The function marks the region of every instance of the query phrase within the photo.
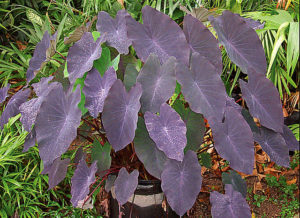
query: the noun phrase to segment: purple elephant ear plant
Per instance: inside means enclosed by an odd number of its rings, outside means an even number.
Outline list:
[[[289,150],[299,149],[297,142],[284,124],[279,94],[273,84],[265,77],[267,64],[262,45],[255,31],[240,16],[227,11],[215,18],[209,18],[217,37],[212,34],[208,28],[197,19],[188,14],[184,19],[183,29],[168,16],[146,5],[142,10],[143,24],[136,21],[124,10],[118,12],[116,18],[111,18],[106,12],[99,12],[97,26],[99,38],[90,32],[86,32],[70,47],[66,60],[70,86],[66,89],[52,77],[42,78],[40,82],[32,85],[36,96],[27,101],[30,93],[29,86],[17,92],[7,103],[0,119],[0,129],[13,116],[21,112],[21,122],[30,134],[25,143],[27,150],[37,143],[44,166],[44,173],[49,174],[49,188],[55,187],[65,176],[71,161],[76,166],[71,189],[73,207],[83,207],[95,190],[90,193],[90,185],[97,184],[97,189],[107,178],[111,178],[119,172],[115,180],[109,180],[109,187],[113,186],[121,208],[134,193],[140,179],[150,178],[161,180],[161,185],[170,206],[181,217],[194,205],[202,185],[201,167],[198,159],[205,129],[204,117],[209,121],[214,139],[214,147],[220,156],[230,162],[231,168],[245,174],[251,174],[254,166],[254,141],[260,143],[263,149],[277,165],[289,167]],[[238,173],[233,172],[225,178],[225,194],[211,192],[212,213],[214,217],[251,217],[250,209],[245,199],[245,183]],[[229,57],[248,77],[248,81],[240,80],[242,95],[247,104],[247,108],[243,108],[227,95],[225,87],[220,76],[222,72],[222,58],[219,43],[223,45]],[[55,46],[50,47],[56,35],[51,37],[46,31],[42,40],[37,46],[27,72],[29,83],[33,79],[38,71],[49,58]],[[114,47],[120,54],[135,55],[144,64],[140,70],[132,67],[125,71],[124,81],[116,74],[117,66],[116,61],[110,59],[109,47]],[[76,137],[82,137],[91,143],[92,163],[86,163],[86,149],[79,148],[75,160],[61,159]],[[1,102],[5,100],[8,88],[1,88],[0,93]],[[253,117],[258,118],[261,125],[253,127]],[[178,96],[174,103],[170,100],[174,93]],[[84,106],[89,113],[85,114],[80,106]],[[98,70],[105,69],[105,73]]]

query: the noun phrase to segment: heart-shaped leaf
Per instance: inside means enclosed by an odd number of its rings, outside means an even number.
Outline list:
[[[174,160],[168,160],[162,173],[161,178],[162,182],[161,186],[163,191],[167,198],[168,202],[173,210],[179,215],[182,216],[191,208],[196,200],[199,193],[201,189],[202,182],[201,169],[197,156],[195,152],[189,150],[186,153],[182,162]]]
[[[290,130],[288,126],[284,125],[283,128],[283,134],[281,134],[283,137],[290,151],[300,150],[299,149],[299,143],[295,137],[295,136],[291,130]]]
[[[282,109],[280,97],[278,92],[276,88],[272,82],[264,76],[257,74],[253,74],[249,79],[248,83],[244,82],[245,81],[240,80],[240,85],[242,92],[243,97],[246,101],[247,105],[252,116],[258,118],[261,124],[262,125],[277,132],[282,133],[283,123],[284,121]]]
[[[214,142],[214,146],[221,157],[229,161],[232,168],[246,174],[252,174],[254,163],[254,146],[253,135],[251,130],[249,126],[240,113],[232,107],[227,107],[225,111],[225,119],[224,123],[218,122],[212,122],[211,126],[213,133]]]
[[[117,13],[116,18],[114,19],[107,13],[103,11],[99,12],[98,17],[98,19],[96,27],[98,31],[102,34],[106,34],[107,40],[108,45],[113,47],[117,49],[119,53],[124,54],[128,54],[129,50],[128,49],[132,42],[128,39],[127,34],[127,30],[125,18],[126,16],[130,16],[127,12],[126,10],[119,10]]]
[[[194,112],[203,114],[206,117],[215,117],[219,120],[222,120],[224,112],[226,101],[226,93],[224,85],[219,75],[215,71],[214,66],[210,64],[206,58],[201,56],[199,53],[193,53],[191,59],[191,70],[182,64],[178,64],[176,70],[176,77],[179,83],[181,84],[182,92],[187,102],[189,103],[190,107]]]
[[[6,87],[0,88],[0,105],[6,98],[8,93],[9,87],[10,89],[10,85],[9,83]]]
[[[216,18],[210,17],[209,19],[216,32],[218,35],[218,39],[221,44],[223,44],[226,49],[227,53],[231,60],[233,62],[241,68],[244,73],[252,74],[253,69],[258,74],[266,75],[267,64],[266,62],[265,53],[262,44],[255,30],[248,26],[244,19],[238,15],[226,10],[222,15]]]
[[[182,64],[188,65],[189,61],[189,47],[186,41],[185,35],[182,30],[175,21],[174,21],[168,16],[160,12],[149,6],[145,6],[142,10],[143,24],[139,23],[129,16],[125,16],[127,27],[128,38],[132,40],[132,44],[138,56],[144,63],[152,52],[157,55],[161,63],[165,62],[170,58],[168,57],[174,56],[178,61],[184,63]]]
[[[240,192],[243,196],[245,198],[246,198],[247,192],[247,185],[245,180],[236,172],[232,170],[229,170],[229,172],[223,172],[222,175],[222,180],[223,184],[231,184],[233,189],[236,191]]]
[[[71,194],[72,196],[71,201],[73,206],[76,207],[78,206],[78,202],[85,199],[89,192],[89,187],[95,180],[95,174],[97,170],[97,164],[95,161],[89,168],[86,163],[85,160],[80,160],[79,164],[78,164],[73,176],[71,180],[72,185],[71,188]]]
[[[25,139],[23,152],[25,152],[29,150],[29,148],[34,147],[36,143],[36,133],[34,127],[28,135],[27,135]]]
[[[222,56],[221,51],[219,47],[218,42],[211,32],[208,29],[208,28],[203,25],[202,22],[195,18],[191,15],[187,15],[184,17],[183,26],[183,30],[186,37],[188,43],[192,52],[197,52],[202,56],[206,58],[215,68],[215,72],[219,74],[219,76],[222,72]]]
[[[62,161],[60,157],[56,158],[53,163],[47,172],[43,172],[48,174],[49,178],[48,182],[49,186],[48,190],[52,189],[53,188],[57,185],[65,178],[67,171],[68,166],[70,162],[70,159],[63,159]]]
[[[102,175],[106,174],[105,173],[104,171],[109,169],[111,165],[111,155],[110,157],[111,148],[110,144],[107,142],[102,146],[97,139],[93,143],[93,147],[91,152],[91,156],[92,162],[97,161],[97,165],[98,171]]]
[[[81,117],[81,110],[77,107],[81,97],[79,87],[73,94],[70,89],[68,93],[63,92],[63,87],[59,85],[49,93],[47,97],[42,104],[40,108],[40,111],[37,116],[35,126],[37,142],[38,142],[40,156],[43,161],[45,166],[47,165],[51,165],[55,159],[61,156],[68,148],[71,143],[76,137],[77,133],[77,129],[80,123]]]
[[[186,134],[186,125],[182,120],[179,114],[167,104],[163,103],[160,107],[160,112],[159,116],[147,111],[144,116],[147,129],[151,138],[156,144],[157,147],[166,154],[167,157],[175,160],[182,161],[184,156],[184,149],[186,145],[187,141]]]
[[[119,172],[118,176],[115,181],[114,186],[115,184],[115,192],[117,200],[118,201],[120,205],[124,205],[133,194],[137,187],[138,183],[138,178],[139,174],[138,170],[135,170],[129,174],[126,169],[126,168],[123,167]]]
[[[134,146],[136,154],[139,159],[143,164],[148,172],[153,176],[159,179],[160,179],[162,171],[163,171],[164,165],[167,159],[166,155],[161,151],[157,148],[155,143],[150,137],[147,131],[144,120],[143,118],[139,117],[136,131],[134,141]]]
[[[231,184],[226,184],[225,187],[225,193],[224,195],[215,191],[211,192],[210,197],[210,201],[212,205],[211,213],[214,218],[230,218],[237,218],[241,217],[246,218],[251,218],[251,213],[249,205],[248,205],[246,200],[242,195],[240,192],[234,190],[234,189]]]
[[[125,88],[121,80],[116,80],[110,90],[105,102],[102,115],[102,119],[104,128],[109,142],[116,151],[123,149],[128,144],[132,142],[134,138],[135,132],[137,126],[138,114],[141,106],[139,101],[142,94],[142,86],[138,83],[127,93]]]
[[[158,57],[154,54],[150,54],[148,58],[140,72],[137,78],[137,82],[139,82],[142,86],[143,91],[141,99],[141,104],[143,112],[149,111],[153,113],[158,112],[161,104],[165,102],[171,97],[174,92],[176,86],[175,69],[175,58],[173,57],[169,58],[161,67]]]
[[[11,117],[15,116],[20,113],[19,106],[22,104],[26,101],[29,96],[30,92],[30,89],[26,89],[24,90],[20,90],[12,96],[10,100],[8,102],[0,118],[0,129],[2,129],[4,125],[5,124],[6,124]]]
[[[100,58],[102,49],[101,45],[105,40],[105,36],[102,36],[98,38],[95,43],[91,32],[85,32],[80,40],[75,43],[71,48],[70,46],[69,52],[67,58],[67,67],[71,84],[75,84],[74,83],[77,78],[81,78],[84,74],[86,72],[87,72],[92,69],[93,63],[93,61],[99,58]]]
[[[103,112],[104,102],[105,100],[113,83],[117,80],[116,74],[113,68],[111,66],[105,73],[102,78],[97,69],[93,68],[90,72],[89,71],[86,78],[84,82],[85,86],[83,88],[83,93],[84,93],[86,97],[85,106],[89,111],[91,115],[95,118],[97,118],[99,113]]]

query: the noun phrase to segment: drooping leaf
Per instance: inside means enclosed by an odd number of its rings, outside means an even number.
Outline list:
[[[251,213],[249,205],[248,205],[246,200],[242,195],[240,192],[234,190],[234,189],[231,184],[226,184],[225,187],[225,193],[224,195],[220,193],[215,191],[211,192],[210,197],[210,201],[212,205],[211,212],[213,217],[216,218],[230,218],[237,218],[241,217],[246,218],[251,218]]]
[[[97,118],[99,113],[103,112],[104,102],[105,100],[113,83],[117,80],[116,74],[113,68],[111,66],[105,73],[102,78],[99,72],[94,68],[89,72],[88,73],[86,78],[84,82],[85,86],[83,88],[83,93],[84,93],[86,97],[85,106],[89,111],[91,115],[95,118]]]
[[[96,27],[98,31],[102,34],[106,34],[107,40],[108,45],[113,47],[117,49],[119,53],[124,54],[128,54],[129,50],[128,49],[132,42],[128,39],[127,34],[127,30],[125,17],[130,16],[127,12],[126,10],[119,10],[117,14],[115,19],[114,19],[107,13],[103,11],[99,12],[98,17],[98,19]]]
[[[184,149],[186,145],[187,141],[186,134],[186,126],[178,113],[167,104],[163,103],[160,107],[160,111],[158,116],[147,111],[144,116],[147,129],[151,138],[156,144],[157,147],[166,154],[167,157],[175,160],[182,161],[184,156]]]
[[[48,174],[49,178],[48,182],[49,186],[48,190],[52,189],[53,188],[57,185],[65,178],[67,171],[68,166],[70,162],[70,159],[63,159],[62,161],[60,157],[56,158],[53,163],[47,172],[43,172]]]
[[[54,160],[62,155],[68,148],[71,143],[76,137],[77,133],[77,129],[80,123],[81,117],[81,112],[78,106],[80,99],[80,89],[77,89],[74,93],[69,90],[66,94],[60,84],[59,86],[52,90],[42,104],[40,108],[40,111],[37,116],[36,121],[35,127],[39,149],[40,156],[43,161],[44,165],[51,165]]]
[[[125,204],[128,200],[134,193],[135,189],[137,188],[138,182],[138,178],[139,174],[138,170],[135,170],[129,174],[126,169],[127,168],[122,167],[114,183],[115,187],[115,192],[117,200],[121,206],[122,205]]]
[[[187,102],[189,103],[190,107],[194,112],[203,114],[205,117],[209,117],[213,116],[220,120],[222,120],[226,102],[226,93],[224,85],[219,75],[215,71],[214,67],[208,62],[206,58],[202,57],[199,53],[193,53],[191,59],[191,70],[182,64],[178,64],[176,70],[176,77],[179,83],[181,84],[182,92]]]
[[[136,68],[134,64],[130,64],[130,62],[126,67],[124,75],[124,82],[123,82],[125,86],[127,91],[129,91],[132,86],[136,83],[136,79],[139,73]]]
[[[8,93],[9,87],[10,89],[10,85],[9,83],[6,87],[0,88],[0,105],[6,98]]]
[[[53,51],[56,41],[56,33],[52,36],[49,35],[48,31],[46,31],[43,36],[42,40],[37,44],[32,58],[31,59],[29,63],[29,67],[27,70],[26,78],[27,76],[27,82],[30,82],[35,76],[42,67],[48,60],[52,55],[54,55],[55,50]]]
[[[245,20],[237,14],[233,14],[232,12],[228,11],[224,11],[222,15],[216,18],[210,17],[209,19],[211,23],[218,35],[218,39],[221,44],[223,44],[226,49],[228,55],[233,62],[241,68],[244,73],[252,74],[253,69],[258,74],[266,75],[267,66],[264,49],[263,50],[262,44],[256,32],[249,26],[247,24]]]
[[[108,175],[108,176],[105,182],[105,190],[108,194],[109,193],[114,185],[115,179],[116,181],[116,176],[114,175]]]
[[[186,136],[187,138],[187,144],[185,148],[185,151],[190,150],[197,151],[202,143],[205,132],[205,125],[204,120],[202,115],[194,112],[189,108],[185,108],[182,102],[178,100],[176,100],[173,105],[173,107],[177,113],[181,116],[182,120],[185,122],[187,130]]]
[[[230,166],[234,169],[247,174],[252,174],[254,163],[254,144],[252,131],[240,113],[231,107],[227,107],[225,111],[225,119],[224,123],[218,122],[212,122],[211,125],[214,141],[214,146],[220,156],[230,162]]]
[[[85,26],[84,24],[76,28],[73,33],[70,34],[70,36],[65,38],[64,40],[64,44],[70,44],[70,43],[79,41],[82,37],[85,32],[89,32],[92,26],[92,22],[88,22]]]
[[[177,61],[181,62],[186,65],[188,65],[189,53],[189,48],[182,30],[170,17],[156,10],[149,6],[145,6],[142,10],[143,18],[143,24],[139,23],[129,16],[125,16],[127,28],[128,38],[132,40],[132,44],[135,49],[138,57],[144,62],[147,60],[148,56],[152,53],[156,54],[159,58],[160,62],[163,63],[169,59],[172,56],[176,57]]]
[[[258,118],[261,124],[262,125],[273,130],[277,132],[282,133],[282,129],[284,120],[283,115],[280,97],[278,92],[276,88],[272,82],[263,75],[255,74],[251,76],[250,75],[248,83],[244,82],[245,81],[240,80],[240,86],[242,91],[242,95],[246,102],[250,112],[252,116]]]
[[[140,72],[137,78],[137,82],[139,82],[142,86],[143,91],[141,99],[141,106],[143,112],[149,111],[155,113],[159,111],[161,104],[165,102],[171,97],[174,92],[176,86],[175,69],[175,58],[173,57],[169,58],[161,67],[158,57],[154,54],[150,54],[148,58]]]
[[[77,207],[80,200],[84,200],[87,195],[88,195],[89,191],[89,187],[95,180],[95,174],[97,170],[97,164],[95,161],[89,168],[87,165],[85,161],[86,160],[80,160],[79,164],[78,164],[73,176],[71,180],[72,185],[71,188],[71,196],[72,194],[71,202],[74,207]]]
[[[284,125],[283,128],[283,134],[281,134],[283,137],[290,151],[300,150],[299,149],[299,143],[296,138],[292,131],[290,130],[288,126]]]
[[[248,124],[252,131],[254,134],[254,132],[259,133],[259,128],[254,121],[253,117],[250,115],[249,111],[243,108],[241,112],[242,115]]]
[[[183,23],[184,23],[183,30],[191,50],[191,52],[197,52],[202,56],[206,58],[215,68],[215,72],[221,75],[222,71],[222,55],[218,43],[216,39],[208,29],[208,28],[203,25],[199,20],[195,18],[191,15],[185,15]]]
[[[21,113],[21,117],[20,121],[21,121],[26,131],[30,132],[32,128],[32,126],[35,122],[38,113],[40,109],[41,105],[51,90],[57,88],[59,84],[55,82],[53,83],[48,84],[48,82],[54,77],[47,77],[49,78],[43,77],[39,83],[33,84],[34,89],[38,97],[39,98],[34,98],[28,101],[21,104],[19,108]]]
[[[36,133],[34,127],[28,135],[27,135],[25,139],[23,152],[25,152],[29,150],[29,148],[34,147],[36,143]]]
[[[74,163],[78,164],[80,161],[80,160],[84,159],[82,160],[86,160],[86,156],[87,156],[85,152],[83,150],[81,146],[76,152],[75,156],[73,160]]]
[[[159,179],[160,179],[162,171],[163,171],[164,165],[167,159],[166,155],[161,151],[157,148],[155,143],[150,137],[147,131],[144,120],[143,118],[139,117],[138,120],[137,127],[134,140],[134,146],[136,154],[139,159],[143,164],[148,172],[153,176]]]
[[[109,169],[111,165],[111,155],[110,157],[111,148],[110,144],[107,142],[102,146],[98,140],[95,140],[93,143],[93,147],[91,152],[91,156],[92,162],[97,161],[97,165],[98,171],[102,175],[106,174],[105,173],[104,171]]]
[[[123,149],[128,144],[133,141],[137,125],[138,115],[141,106],[139,101],[142,94],[142,86],[138,83],[129,90],[128,94],[121,80],[116,80],[110,90],[105,102],[102,115],[102,120],[105,131],[109,142],[116,151]]]
[[[194,152],[189,150],[186,153],[182,162],[174,160],[168,160],[162,173],[161,178],[162,182],[161,186],[163,191],[167,198],[168,202],[173,210],[180,216],[184,215],[193,205],[201,189],[202,181],[201,171],[201,167],[198,161],[197,156]]]
[[[254,133],[254,140],[260,144],[262,148],[269,156],[271,160],[272,161],[273,161],[278,165],[286,167],[289,167],[289,160],[290,162],[289,153],[289,149],[284,139],[281,134],[264,127],[260,127],[260,133]]]
[[[29,96],[30,92],[30,89],[26,89],[24,90],[20,90],[12,96],[10,100],[8,102],[0,118],[0,129],[2,129],[4,125],[5,124],[6,124],[11,117],[15,116],[20,113],[19,106],[22,104],[26,101]]]
[[[236,172],[232,170],[229,170],[229,172],[223,172],[222,175],[222,180],[223,184],[231,184],[233,189],[236,191],[240,192],[243,196],[245,198],[246,198],[247,192],[247,185],[245,180]]]
[[[81,78],[84,74],[84,73],[90,71],[93,65],[93,61],[99,58],[100,58],[102,49],[101,44],[106,40],[104,36],[99,37],[95,42],[93,38],[92,33],[88,32],[87,32],[83,34],[82,38],[71,47],[70,46],[69,52],[67,58],[68,67],[69,79],[72,85],[73,84],[77,78]]]

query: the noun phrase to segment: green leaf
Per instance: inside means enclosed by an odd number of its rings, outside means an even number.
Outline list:
[[[239,192],[245,197],[246,197],[247,193],[247,185],[245,180],[236,172],[232,170],[229,170],[229,173],[225,172],[222,173],[222,180],[223,184],[231,184],[233,187],[233,189]]]
[[[127,91],[129,91],[134,84],[136,83],[136,79],[138,75],[138,72],[135,65],[131,63],[129,63],[126,67],[125,71],[124,75],[125,73],[124,80],[124,84]]]
[[[212,164],[211,163],[211,157],[209,153],[205,152],[201,153],[197,156],[200,158],[200,164],[207,168],[211,168]]]
[[[75,83],[73,87],[73,91],[75,91],[77,87],[77,85],[80,85],[81,95],[81,100],[78,105],[78,106],[82,113],[82,116],[88,112],[88,110],[89,109],[85,108],[85,101],[86,99],[84,94],[82,90],[84,86],[84,82],[87,74],[87,71],[84,76],[81,78],[76,79]]]
[[[94,39],[95,42],[100,36],[100,32],[96,31],[94,31],[93,30],[92,35]]]
[[[110,51],[109,48],[105,47],[102,47],[102,51],[101,56],[100,58],[94,61],[94,65],[93,66],[98,70],[102,77],[106,71],[109,67],[111,63]]]
[[[65,15],[61,21],[57,29],[57,42],[59,40],[62,33],[63,28],[66,20],[67,18],[67,14],[65,14]]]
[[[299,23],[297,22],[291,22],[290,24],[288,37],[287,44],[287,71],[289,75],[292,75],[298,62],[299,56]]]
[[[120,54],[116,57],[115,58],[115,59],[111,61],[110,66],[112,66],[116,72],[118,69],[118,67],[120,59]]]
[[[93,143],[93,147],[91,153],[92,162],[97,161],[98,170],[99,174],[101,171],[103,176],[106,173],[102,171],[104,171],[109,169],[111,165],[111,158],[110,154],[111,150],[111,145],[107,142],[102,146],[98,140],[95,140]]]

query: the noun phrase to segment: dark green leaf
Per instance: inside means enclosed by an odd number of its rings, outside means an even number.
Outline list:
[[[102,146],[98,140],[96,140],[93,142],[93,146],[91,154],[92,162],[97,161],[98,173],[103,172],[100,174],[104,175],[105,174],[103,171],[107,170],[110,168],[111,164],[111,158],[110,154],[111,150],[111,145],[107,142]]]
[[[223,184],[231,184],[234,190],[238,191],[239,192],[245,197],[246,197],[247,191],[247,185],[245,180],[236,172],[232,170],[229,170],[229,173],[223,172],[222,175],[222,180]]]

